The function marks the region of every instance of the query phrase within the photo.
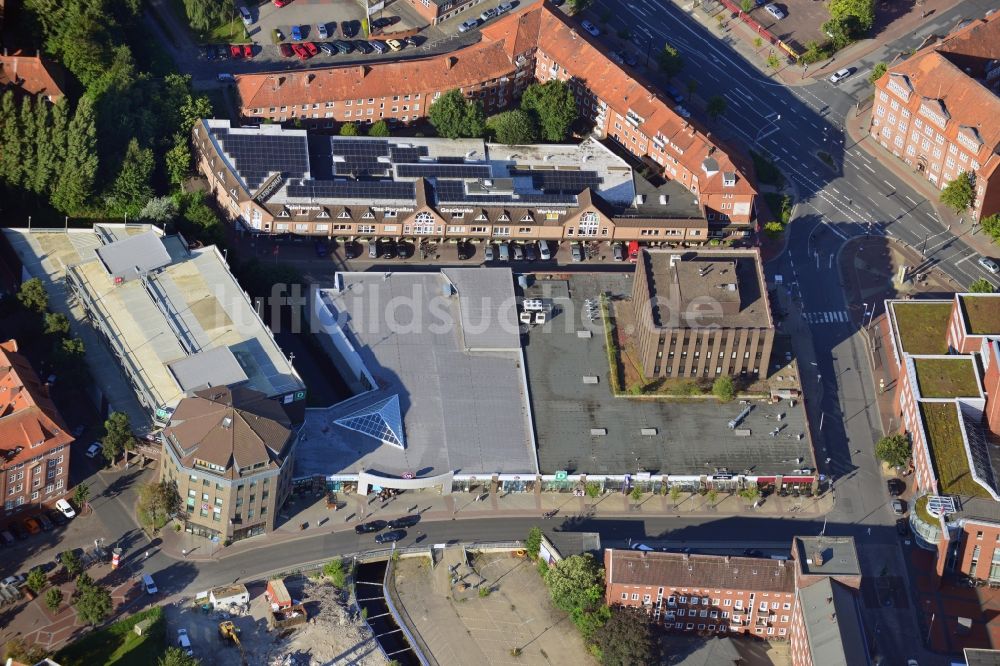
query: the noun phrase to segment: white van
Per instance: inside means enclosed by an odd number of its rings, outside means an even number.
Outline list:
[[[147,594],[153,595],[158,593],[158,589],[151,575],[145,574],[142,579],[143,585]]]
[[[551,251],[550,247],[547,241],[542,240],[538,242],[539,248],[539,254],[541,260],[549,260],[552,258]]]

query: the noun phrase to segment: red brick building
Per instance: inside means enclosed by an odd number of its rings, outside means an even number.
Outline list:
[[[886,151],[885,159],[897,158],[940,189],[964,172],[975,173],[975,198],[969,214],[976,220],[1000,211],[1000,125],[996,121],[1000,107],[1000,12],[983,18],[964,22],[950,34],[929,44],[912,56],[892,66],[877,82],[869,132]]]
[[[32,509],[51,505],[65,493],[70,462],[70,445],[73,440],[48,394],[47,386],[42,383],[24,356],[19,353],[16,341],[0,342],[0,495],[4,499],[0,513],[0,524],[6,524],[13,518]]]
[[[449,53],[421,59],[236,76],[241,115],[250,121],[299,121],[306,127],[331,127],[344,122],[371,123],[381,119],[411,123],[426,116],[429,105],[443,92],[458,88],[467,96],[481,101],[488,114],[510,106],[532,81],[566,80],[574,90],[581,115],[593,123],[597,135],[611,138],[633,154],[659,166],[665,178],[678,183],[696,197],[707,220],[729,230],[745,231],[753,217],[755,190],[749,179],[749,167],[737,161],[680,115],[651,87],[629,75],[562,14],[544,4],[534,4],[484,26],[481,41]]]
[[[790,639],[793,665],[854,666],[870,663],[865,634],[860,621],[856,593],[862,578],[853,539],[846,537],[798,537],[792,541],[792,558],[747,557],[607,549],[605,553],[606,603],[644,608],[666,629],[676,631],[742,635],[773,639]],[[825,608],[828,602],[835,611]]]
[[[417,13],[433,25],[467,12],[470,19],[478,17],[476,10],[483,0],[409,0],[410,4]]]
[[[62,76],[57,66],[37,55],[30,56],[18,53],[9,56],[5,53],[0,58],[0,93],[7,87],[32,96],[42,96],[53,104],[64,97],[60,82]]]

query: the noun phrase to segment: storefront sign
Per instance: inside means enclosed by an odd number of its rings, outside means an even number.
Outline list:
[[[471,208],[439,208],[438,211],[442,213],[471,213],[475,212],[475,209]]]

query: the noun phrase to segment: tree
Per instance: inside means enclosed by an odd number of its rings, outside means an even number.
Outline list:
[[[35,567],[29,571],[26,580],[26,586],[30,589],[37,595],[46,587],[48,581],[44,571],[39,567]]]
[[[754,37],[753,42],[754,48],[758,50],[762,47],[763,43],[763,39],[761,37],[758,36]]]
[[[75,583],[76,585],[76,593],[82,593],[83,591],[94,587],[95,583],[89,575],[85,573],[81,573],[76,579]]]
[[[77,552],[73,550],[67,550],[60,554],[59,558],[62,565],[65,569],[69,578],[76,578],[82,572],[83,568],[81,559]],[[87,487],[84,485],[76,488]]]
[[[541,84],[532,84],[525,90],[521,100],[521,108],[532,113],[536,117],[542,139],[557,142],[565,140],[573,123],[578,115],[576,100],[568,84],[558,80],[551,80]]]
[[[19,110],[15,102],[13,91],[7,90],[0,99],[0,144],[3,148],[0,152],[0,180],[15,187],[20,185],[24,168],[26,147],[24,142],[22,122]]]
[[[910,458],[911,450],[911,445],[907,436],[903,434],[895,434],[882,437],[876,444],[875,449],[876,457],[893,467],[901,467],[907,464]]]
[[[680,497],[681,493],[680,487],[675,485],[670,487],[669,492],[669,496],[675,508]]]
[[[660,69],[669,77],[673,77],[679,74],[682,70],[684,66],[684,61],[678,50],[668,42],[665,42],[663,50],[659,53],[658,62]]]
[[[171,221],[176,217],[178,211],[176,202],[174,198],[169,196],[155,197],[149,200],[143,208],[139,215],[140,219],[162,224]]]
[[[17,297],[22,306],[31,311],[41,314],[46,313],[48,302],[48,296],[42,282],[39,278],[32,278],[22,283],[18,291]]]
[[[153,153],[150,148],[142,148],[136,138],[132,138],[129,143],[119,172],[106,199],[110,214],[120,216],[128,215],[137,216],[154,193],[150,184],[155,165]]]
[[[707,494],[707,498],[710,504],[714,505],[718,498],[718,492],[716,488],[711,488]]]
[[[569,0],[569,4],[572,14],[576,14],[586,9],[592,4],[593,0]]]
[[[832,18],[837,20],[848,21],[852,19],[857,22],[858,33],[869,30],[873,26],[875,18],[875,0],[829,0],[829,11]]]
[[[462,92],[456,88],[444,93],[432,103],[428,111],[428,118],[437,131],[439,135],[447,138],[476,137],[482,136],[484,128],[484,122],[482,106],[478,101],[466,99]]]
[[[54,335],[63,336],[68,335],[70,328],[69,320],[66,316],[60,313],[46,313],[44,317],[44,331],[46,335]]]
[[[113,463],[126,450],[135,449],[136,441],[132,433],[128,417],[124,412],[113,412],[104,423],[105,434],[102,440],[102,452],[109,463]]]
[[[383,119],[378,121],[371,125],[368,131],[368,135],[372,137],[389,137],[391,134],[390,129],[387,122]]]
[[[776,237],[781,234],[784,230],[784,225],[779,221],[774,220],[767,222],[764,226],[764,230],[768,235],[772,237]]]
[[[163,655],[158,658],[157,666],[199,666],[201,662],[197,658],[190,656],[178,647],[172,646],[167,648]]]
[[[642,496],[642,489],[638,486],[633,486],[632,490],[631,490],[629,495],[632,500],[637,501],[641,500]]]
[[[525,543],[527,553],[529,558],[533,560],[537,558],[540,550],[543,535],[542,530],[536,526],[531,528],[530,527]]]
[[[58,588],[51,588],[46,592],[45,601],[46,606],[52,611],[56,611],[61,604],[64,598],[62,591]]]
[[[85,374],[85,345],[80,337],[62,337],[55,343],[52,355],[52,360],[58,371],[75,381],[83,378]]]
[[[532,144],[537,142],[538,136],[538,129],[533,116],[529,113],[520,109],[514,109],[493,116],[486,121],[486,127],[492,131],[496,140],[501,143],[509,145],[522,144]]]
[[[590,554],[572,556],[559,562],[545,571],[544,578],[554,605],[570,614],[571,618],[586,639],[590,638],[598,628],[606,622],[608,615],[608,608],[603,604],[604,590],[604,571]]]
[[[601,663],[610,666],[631,666],[635,664],[649,664],[658,663],[656,647],[651,627],[649,614],[641,608],[624,606],[617,606],[612,609],[607,623],[596,632],[595,639],[601,650]]]
[[[741,8],[744,13],[750,13],[754,9],[755,5],[754,0],[742,0],[741,4]]]
[[[996,213],[989,216],[981,218],[979,223],[983,231],[991,237],[994,242],[1000,243],[1000,213]]]
[[[721,402],[729,402],[733,400],[735,396],[735,386],[732,378],[728,376],[720,376],[713,381],[712,391],[716,398]]]
[[[874,66],[872,71],[867,80],[873,85],[884,75],[887,70],[887,64],[884,62],[877,62]]]
[[[55,162],[57,151],[52,135],[51,116],[51,105],[40,96],[34,106],[32,115],[33,133],[35,140],[32,157],[31,168],[26,172],[25,187],[36,194],[47,194],[50,187],[50,182],[59,166]]]
[[[969,292],[974,293],[993,293],[995,289],[994,285],[988,280],[984,278],[979,278],[971,283],[969,287]]]
[[[353,122],[344,122],[340,127],[339,132],[340,136],[347,136],[351,137],[361,135],[357,124]]]
[[[738,493],[741,497],[755,505],[760,496],[760,490],[757,483],[752,482]]]
[[[179,134],[174,136],[174,144],[164,157],[166,169],[169,181],[175,185],[180,186],[189,175],[191,166],[191,153],[186,136]]]
[[[81,483],[74,489],[73,499],[74,503],[82,509],[84,508],[88,501],[90,496],[90,490],[89,485],[85,483]]]
[[[347,574],[342,560],[338,558],[325,564],[323,568],[323,573],[331,582],[335,587],[342,588],[346,585]]]
[[[72,168],[62,168],[55,182],[51,197],[51,204],[66,215],[80,211],[92,197],[98,170],[98,159],[96,141],[96,124],[93,105],[89,97],[84,96],[79,102],[67,129],[66,148],[66,155],[72,158]]]
[[[778,69],[781,65],[781,60],[773,53],[768,56],[767,60],[767,64],[770,68],[774,69]]]
[[[175,483],[171,481],[163,481],[145,484],[141,487],[136,509],[140,524],[154,532],[162,527],[179,508],[180,500]]]
[[[8,641],[4,647],[4,652],[6,657],[20,663],[34,664],[39,662],[46,658],[47,654],[45,650],[37,644],[28,644],[22,637],[15,637]]]
[[[708,100],[706,110],[712,120],[715,120],[724,113],[727,107],[727,102],[724,97],[716,95],[712,97]]]
[[[106,588],[93,584],[87,585],[81,589],[78,580],[78,593],[74,605],[79,619],[87,624],[95,625],[100,623],[110,615],[113,605],[110,593]]]
[[[970,172],[964,171],[957,176],[944,187],[940,195],[940,201],[958,213],[961,213],[970,207],[974,200],[975,180],[975,175]]]

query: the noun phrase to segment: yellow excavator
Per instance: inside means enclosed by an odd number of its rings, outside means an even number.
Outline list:
[[[233,622],[228,620],[219,623],[219,631],[222,638],[230,640],[239,649],[241,657],[241,662],[245,665],[247,663],[240,639],[239,640],[240,629],[235,626]]]

